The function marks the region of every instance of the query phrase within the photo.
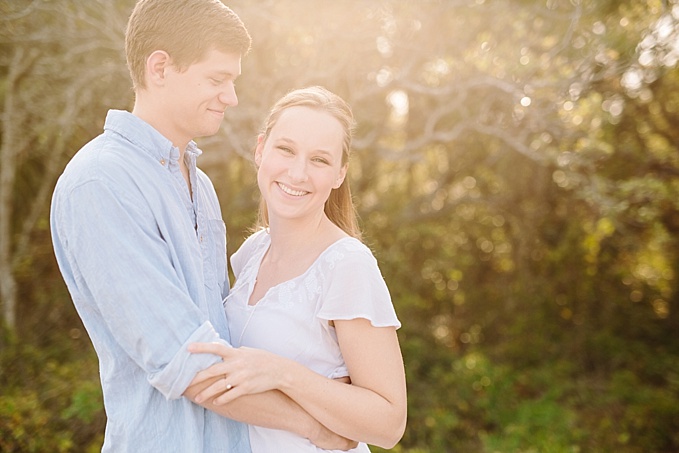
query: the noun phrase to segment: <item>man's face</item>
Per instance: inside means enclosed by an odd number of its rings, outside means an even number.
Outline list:
[[[166,133],[176,146],[184,146],[191,140],[197,137],[214,135],[218,131],[224,116],[225,108],[238,105],[234,82],[241,72],[241,55],[212,50],[200,61],[181,71],[170,65],[166,70],[166,82],[163,88],[161,103],[166,116],[164,121],[168,127]]]

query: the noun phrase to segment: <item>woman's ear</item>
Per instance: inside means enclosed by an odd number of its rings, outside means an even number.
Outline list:
[[[261,163],[263,149],[265,141],[265,138],[263,134],[259,134],[261,135],[258,135],[257,143],[254,154],[254,160],[257,167],[259,167]]]
[[[341,169],[339,174],[333,187],[334,189],[338,189],[342,184],[346,177],[347,172],[348,168],[348,164],[345,164]]]
[[[165,71],[171,64],[171,60],[169,55],[167,52],[160,50],[156,50],[150,54],[146,61],[146,75],[148,83],[154,85],[160,85],[164,84],[166,76]]]

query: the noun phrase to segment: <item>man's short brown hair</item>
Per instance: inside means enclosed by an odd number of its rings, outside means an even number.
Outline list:
[[[241,19],[229,8],[218,0],[139,0],[136,5],[128,21],[125,44],[127,63],[135,90],[145,88],[145,67],[148,56],[156,50],[163,50],[169,54],[176,69],[181,70],[202,59],[212,49],[244,56],[250,50],[251,38]]]

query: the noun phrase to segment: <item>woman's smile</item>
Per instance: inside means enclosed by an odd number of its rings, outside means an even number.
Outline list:
[[[306,195],[311,192],[301,190],[297,190],[290,187],[280,182],[276,183],[281,190],[287,194],[292,196],[299,197]]]

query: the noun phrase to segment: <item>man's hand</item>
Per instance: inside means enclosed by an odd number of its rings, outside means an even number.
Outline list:
[[[346,451],[358,447],[358,442],[345,438],[331,431],[321,424],[318,424],[318,428],[316,433],[308,438],[311,443],[322,449],[331,450],[339,450]]]

